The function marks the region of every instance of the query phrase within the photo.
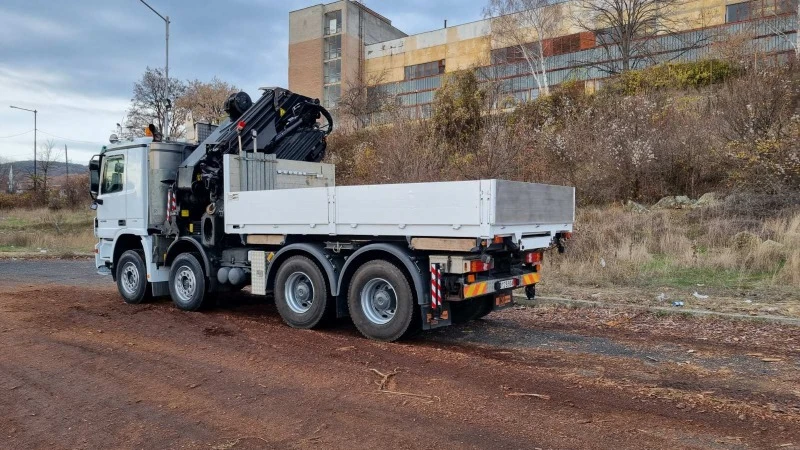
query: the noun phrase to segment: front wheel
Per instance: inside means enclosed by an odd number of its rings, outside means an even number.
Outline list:
[[[197,311],[203,307],[206,296],[206,282],[205,275],[199,254],[193,253],[183,253],[174,260],[170,268],[169,285],[170,294],[174,304],[180,309],[186,311]]]
[[[149,297],[150,289],[142,253],[135,250],[128,250],[122,254],[116,265],[116,279],[119,292],[125,302],[129,304],[140,304]]]
[[[351,282],[348,297],[348,304],[351,318],[356,327],[365,337],[383,341],[395,341],[408,333],[413,319],[416,307],[411,287],[404,273],[396,265],[384,260],[377,260],[366,263],[356,271]]]

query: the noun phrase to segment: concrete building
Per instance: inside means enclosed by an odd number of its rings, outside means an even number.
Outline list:
[[[333,3],[313,6],[290,13],[289,64],[289,89],[300,94],[321,99],[325,107],[334,107],[339,98],[343,87],[359,82],[364,75],[365,61],[364,47],[368,45],[408,36],[391,25],[391,21],[360,3],[349,0],[342,0]]]
[[[344,0],[290,12],[290,48],[289,77],[290,89],[306,95],[322,98],[327,106],[334,106],[344,85],[353,80],[363,81],[394,96],[397,102],[413,116],[422,117],[430,115],[430,104],[446,73],[467,69],[478,71],[479,77],[501,81],[504,91],[522,102],[539,96],[538,87],[527,63],[513,57],[513,47],[499,39],[492,29],[498,25],[495,19],[488,19],[408,36],[392,26],[389,20],[358,3]],[[797,26],[797,0],[686,0],[673,15],[671,32],[648,39],[649,54],[640,54],[634,62],[639,68],[665,61],[688,61],[717,56],[720,47],[734,35],[745,35],[755,51],[786,57],[795,50]],[[618,65],[618,55],[603,38],[603,30],[591,32],[578,28],[571,18],[580,13],[576,2],[567,0],[549,6],[562,9],[563,23],[549,38],[541,40],[547,53],[546,68],[550,86],[569,80],[584,82],[589,90],[596,88]],[[531,42],[540,41],[534,32],[530,33]]]

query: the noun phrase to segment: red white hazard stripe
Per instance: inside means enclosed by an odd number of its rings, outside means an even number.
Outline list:
[[[177,210],[177,204],[176,199],[174,193],[172,189],[167,191],[167,206],[166,210],[168,221],[173,216],[174,216]]]
[[[442,302],[441,273],[440,269],[439,264],[430,264],[431,280],[431,308],[434,309],[441,307]]]

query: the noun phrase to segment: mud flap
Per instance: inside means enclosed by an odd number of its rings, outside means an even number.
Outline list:
[[[513,291],[509,291],[505,292],[495,293],[494,298],[493,311],[500,311],[515,306],[516,303],[514,302]]]
[[[452,324],[449,302],[445,302],[440,306],[441,310],[438,312],[431,309],[430,305],[421,305],[422,325],[423,330],[429,330],[448,326]],[[440,318],[436,318],[437,314]]]
[[[151,284],[152,293],[153,297],[161,297],[170,295],[169,288],[169,282],[155,282]]]

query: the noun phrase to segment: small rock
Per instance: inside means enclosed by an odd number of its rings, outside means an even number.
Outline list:
[[[781,259],[784,255],[785,245],[772,240],[764,240],[758,247],[758,252],[764,256],[769,259]]]
[[[761,240],[758,236],[753,233],[745,231],[743,231],[736,234],[733,239],[733,245],[736,249],[741,251],[750,250],[757,247],[761,244]]]
[[[715,192],[711,192],[704,194],[694,203],[693,208],[697,208],[711,206],[718,204],[720,201],[720,199]]]
[[[700,294],[696,291],[693,294],[694,297],[698,299],[704,300],[709,298],[709,296]]]
[[[652,207],[654,209],[684,209],[689,208],[693,206],[695,202],[686,196],[669,196],[663,198]]]
[[[629,200],[624,204],[623,210],[630,212],[639,213],[644,213],[648,212],[648,208],[639,203]]]

